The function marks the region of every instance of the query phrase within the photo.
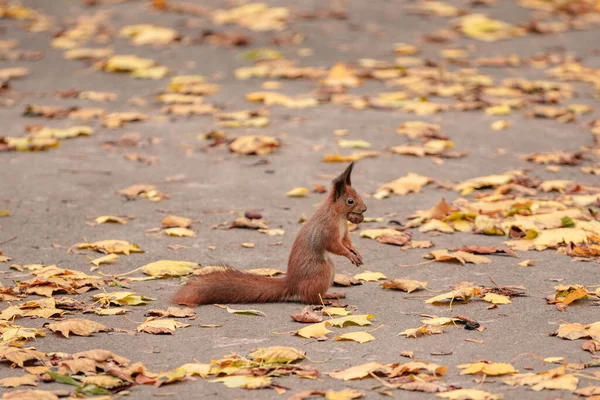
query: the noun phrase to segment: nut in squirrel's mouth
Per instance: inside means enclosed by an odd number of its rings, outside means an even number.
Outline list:
[[[355,224],[361,223],[364,219],[363,213],[351,212],[347,215],[348,222],[349,221]]]

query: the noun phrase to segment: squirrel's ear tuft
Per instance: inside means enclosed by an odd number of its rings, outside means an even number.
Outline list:
[[[333,181],[334,199],[336,200],[341,197],[345,190],[345,186],[351,186],[351,173],[354,166],[354,162],[352,162],[341,175],[334,179]]]

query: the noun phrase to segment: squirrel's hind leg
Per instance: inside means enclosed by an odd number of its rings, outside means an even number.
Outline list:
[[[312,276],[308,279],[301,282],[298,286],[298,294],[301,300],[307,304],[320,305],[324,296],[329,288],[331,286],[334,274],[334,269],[325,259],[318,270],[318,274]]]

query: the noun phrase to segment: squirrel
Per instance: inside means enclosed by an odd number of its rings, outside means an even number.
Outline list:
[[[289,256],[287,274],[282,278],[257,275],[230,268],[209,273],[190,281],[176,293],[172,299],[174,303],[190,306],[219,303],[258,303],[292,301],[301,301],[308,304],[320,304],[328,289],[334,283],[335,267],[329,254],[344,256],[358,267],[363,264],[361,256],[349,238],[347,221],[357,224],[363,221],[363,213],[368,209],[359,195],[351,186],[351,173],[355,163],[351,163],[342,174],[332,181],[332,187],[326,198],[300,230],[294,242]]]

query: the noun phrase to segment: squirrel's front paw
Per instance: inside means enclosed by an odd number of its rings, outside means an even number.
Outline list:
[[[357,266],[361,266],[363,263],[362,261],[362,257],[354,250],[350,250],[350,252],[347,257],[353,264]]]

